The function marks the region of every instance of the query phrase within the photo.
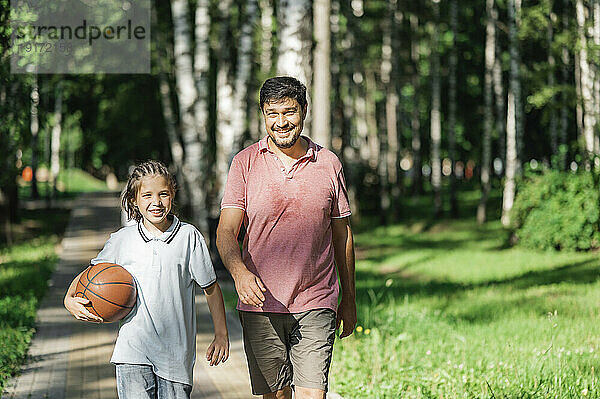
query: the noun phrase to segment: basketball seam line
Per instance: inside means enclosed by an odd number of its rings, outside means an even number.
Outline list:
[[[96,293],[90,289],[89,292],[93,294],[97,297],[116,306],[127,309],[132,309],[135,305],[135,304],[131,306],[124,306],[112,301],[111,301]]]

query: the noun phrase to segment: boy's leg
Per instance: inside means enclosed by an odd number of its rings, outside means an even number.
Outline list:
[[[151,366],[147,365],[125,364],[116,364],[116,372],[117,390],[119,399],[156,399],[156,378]]]
[[[192,385],[185,384],[167,380],[157,376],[156,379],[157,379],[158,391],[157,399],[189,399],[191,394],[192,389]]]

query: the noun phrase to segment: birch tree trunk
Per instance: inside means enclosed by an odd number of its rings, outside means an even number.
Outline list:
[[[315,142],[327,148],[331,148],[331,128],[330,119],[331,115],[330,106],[331,81],[330,54],[330,17],[331,5],[330,0],[315,0],[313,7],[313,16],[314,34],[316,45],[314,50],[313,69],[314,76],[313,93],[313,131],[312,136]]]
[[[56,194],[56,185],[57,179],[60,169],[60,139],[62,127],[62,100],[63,96],[62,91],[63,82],[59,82],[56,87],[55,92],[55,103],[53,125],[51,135],[51,149],[50,166],[51,198],[54,199]]]
[[[450,183],[450,212],[453,217],[458,217],[458,204],[456,196],[456,179],[454,171],[454,167],[456,158],[455,142],[456,132],[455,133],[456,121],[456,108],[457,110],[456,88],[457,60],[456,37],[458,30],[458,15],[457,0],[451,0],[449,5],[450,7],[450,28],[452,32],[452,42],[450,52],[449,61],[448,82],[449,86],[448,91],[448,146],[450,162],[450,173],[449,177]]]
[[[504,188],[503,193],[503,205],[501,221],[504,226],[508,227],[510,224],[510,213],[513,207],[515,192],[515,182],[517,161],[516,152],[516,141],[515,106],[514,95],[512,92],[512,87],[509,86],[507,110],[507,139],[506,144],[507,148],[506,161],[506,171]]]
[[[552,11],[552,2],[550,2],[550,11],[547,28],[548,58],[548,86],[552,88],[555,86],[554,67],[555,69],[555,59],[553,53],[552,46],[554,38],[553,25],[553,20],[556,19],[555,15]],[[555,112],[551,103],[550,105],[549,114],[550,112],[549,131],[551,142],[552,157],[555,157],[558,153],[558,141],[557,120]]]
[[[417,15],[413,14],[410,16],[411,36],[411,53],[412,69],[411,84],[413,91],[413,96],[411,116],[411,129],[412,135],[411,144],[411,148],[413,160],[413,188],[412,186],[413,195],[420,195],[423,193],[422,174],[421,140],[420,131],[421,126],[420,119],[419,96],[418,96],[420,85],[419,50],[419,39],[418,35],[419,29],[419,21]]]
[[[381,80],[386,89],[386,103],[385,107],[386,123],[386,145],[385,152],[382,156],[386,162],[380,162],[380,172],[382,192],[381,197],[381,206],[383,214],[387,217],[392,209],[394,214],[399,195],[398,162],[399,147],[398,134],[398,120],[397,115],[399,102],[397,88],[398,61],[399,55],[397,51],[397,24],[401,24],[402,17],[397,8],[397,0],[388,0],[388,7],[389,17],[384,20],[383,27],[382,57],[381,68]]]
[[[580,48],[577,54],[579,62],[581,85],[581,92],[583,100],[583,133],[585,156],[587,160],[587,167],[590,167],[589,163],[594,151],[594,141],[595,113],[593,97],[593,83],[587,51],[587,39],[585,29],[585,24],[586,20],[585,11],[583,0],[576,0],[576,15],[578,36]]]
[[[232,159],[234,150],[236,152],[242,147],[244,138],[249,128],[247,124],[248,119],[248,111],[253,112],[257,111],[248,108],[248,99],[252,86],[252,70],[253,58],[252,37],[257,21],[257,0],[247,0],[245,10],[241,12],[242,25],[240,31],[240,39],[238,48],[237,67],[235,79],[233,103],[233,126],[235,139],[233,145],[233,151],[229,155]]]
[[[501,52],[500,41],[498,35],[498,31],[496,28],[495,53],[495,58],[493,72],[493,84],[495,100],[496,120],[496,130],[498,137],[498,153],[504,167],[505,163],[506,145],[505,122],[506,124],[505,111],[505,97],[501,61]],[[496,7],[493,8],[492,13],[494,21],[494,25],[496,25],[498,21],[498,12]]]
[[[180,116],[180,125],[185,155],[183,166],[186,183],[189,188],[189,199],[193,222],[204,236],[208,238],[208,225],[206,207],[203,146],[205,143],[202,139],[202,129],[206,129],[205,120],[194,111],[197,106],[198,94],[192,60],[191,47],[191,31],[189,23],[189,8],[186,0],[172,0],[171,4],[174,32],[174,52],[176,87]],[[207,0],[198,0],[197,7],[201,6]],[[200,21],[196,20],[196,30],[202,22],[202,18]]]
[[[178,129],[176,116],[173,110],[172,95],[172,91],[169,71],[173,61],[173,48],[166,36],[164,31],[160,29],[156,7],[152,6],[152,25],[157,27],[156,30],[157,55],[155,61],[159,66],[158,78],[159,82],[159,92],[161,104],[161,109],[165,123],[165,129],[169,143],[172,162],[175,168],[175,174],[178,184],[178,202],[184,206],[189,205],[189,188],[186,180],[183,174],[184,166],[184,153]]]
[[[521,5],[521,0],[508,0],[509,14],[509,24],[513,29],[509,28],[509,35],[511,67],[511,81],[515,104],[515,120],[516,138],[517,160],[516,169],[519,174],[521,171],[521,164],[523,160],[524,152],[524,144],[523,111],[521,90],[520,71],[521,60],[520,57],[520,45],[518,35],[518,30],[520,25]],[[510,22],[511,18],[514,22]]]
[[[235,130],[233,114],[241,111],[235,110],[234,89],[232,84],[229,54],[229,44],[232,36],[229,30],[229,21],[230,15],[229,10],[232,4],[231,0],[220,0],[218,5],[220,24],[219,35],[221,39],[221,47],[219,51],[217,75],[217,122],[216,145],[216,185],[219,201],[222,197],[224,190],[230,162],[238,147],[236,144],[244,134]],[[211,205],[211,217],[218,217],[219,211],[218,200]]]
[[[310,15],[311,5],[311,0],[281,0],[277,10],[279,23],[281,27],[278,33],[279,41],[277,72],[280,75],[284,75],[291,76],[296,78],[306,85],[307,89],[307,97],[311,91],[311,66],[312,62],[311,57],[311,34],[312,36]],[[311,135],[312,115],[310,104],[305,122],[303,133],[309,136]]]
[[[518,131],[519,127],[518,116],[517,117],[519,102],[517,99],[520,95],[519,71],[518,52],[516,10],[518,7],[514,0],[508,0],[509,45],[510,61],[510,75],[508,93],[506,140],[506,173],[503,194],[503,208],[501,221],[504,226],[510,225],[510,214],[514,202],[515,192],[515,178],[519,168],[519,160],[518,155],[519,147],[518,143],[520,138]]]
[[[560,147],[558,162],[558,167],[562,170],[566,170],[566,150],[561,147],[566,146],[568,133],[568,122],[569,102],[566,90],[563,90],[561,94],[561,111],[559,139],[559,149]],[[569,83],[569,73],[570,57],[568,48],[565,43],[562,47],[561,61],[562,59],[562,85],[566,87]],[[569,16],[568,12],[569,8],[569,0],[563,0],[563,8],[562,23],[563,31],[567,32],[569,28]]]
[[[485,61],[484,92],[484,129],[482,141],[481,173],[481,196],[477,211],[477,221],[481,224],[486,221],[486,208],[490,187],[491,143],[491,132],[493,125],[492,92],[493,70],[495,58],[495,22],[492,14],[494,6],[494,0],[486,0],[486,13],[487,17],[486,30]]]
[[[600,70],[598,62],[600,55],[600,0],[592,0],[593,12],[593,38],[594,46],[593,63],[592,61],[593,69],[592,78],[594,90],[594,119],[595,123],[594,128],[594,154],[596,155],[600,154],[600,139],[597,127],[598,121],[600,117]]]
[[[271,75],[272,69],[273,46],[272,33],[273,23],[272,25],[273,11],[272,0],[260,0],[261,20],[261,56],[260,60],[261,64],[261,72],[268,76]]]
[[[431,50],[431,101],[430,124],[431,148],[431,182],[434,194],[434,211],[436,215],[440,215],[442,211],[441,180],[441,165],[440,156],[441,134],[440,99],[441,96],[439,68],[440,70],[439,51],[439,29],[438,25],[439,21],[439,0],[433,0],[434,23]]]
[[[31,102],[30,109],[30,122],[31,144],[32,151],[31,166],[32,171],[31,190],[31,198],[36,200],[39,196],[37,185],[37,178],[36,176],[38,160],[38,143],[39,121],[38,109],[39,101],[38,77],[37,72],[34,72],[34,79],[30,97]]]

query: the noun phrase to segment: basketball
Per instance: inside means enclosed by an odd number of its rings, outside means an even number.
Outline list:
[[[114,322],[122,319],[129,313],[135,304],[137,294],[134,280],[130,273],[119,265],[111,263],[100,263],[95,265],[90,265],[82,274],[77,284],[76,289],[75,296],[88,299],[92,302],[87,305],[89,311],[100,317],[106,322]]]

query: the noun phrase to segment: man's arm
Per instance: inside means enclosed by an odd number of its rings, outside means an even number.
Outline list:
[[[244,211],[237,208],[225,208],[222,209],[216,234],[217,234],[216,243],[218,251],[225,266],[231,274],[234,280],[237,293],[241,302],[245,304],[257,307],[261,307],[265,299],[263,292],[267,291],[260,278],[255,275],[248,270],[242,260],[238,243],[237,238],[244,216]]]
[[[335,261],[340,280],[341,288],[341,301],[338,308],[336,329],[342,324],[343,329],[340,335],[340,339],[349,336],[353,332],[357,322],[356,293],[355,284],[355,266],[353,236],[348,217],[343,218],[335,218],[331,220],[333,245]]]

